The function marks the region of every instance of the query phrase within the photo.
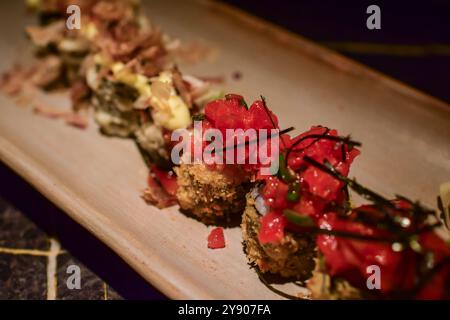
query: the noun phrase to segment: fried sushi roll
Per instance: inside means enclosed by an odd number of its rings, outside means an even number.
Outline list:
[[[226,166],[220,169],[212,169],[203,164],[187,165],[182,165],[175,169],[178,184],[177,199],[182,209],[191,213],[204,222],[210,224],[222,219],[230,219],[234,216],[241,214],[245,204],[245,198],[250,186],[250,178],[247,172],[240,168],[232,166]]]
[[[433,229],[442,223],[436,223],[436,213],[402,196],[390,200],[347,177],[353,160],[360,152],[354,147],[360,145],[347,137],[339,137],[336,131],[321,127],[314,127],[309,131],[293,139],[285,139],[285,149],[281,151],[279,171],[277,175],[262,180],[262,184],[248,195],[248,204],[242,223],[245,250],[251,263],[263,273],[273,273],[290,280],[304,280],[312,298],[321,299],[450,299],[450,248]],[[372,203],[352,209],[348,197],[349,189]]]
[[[258,184],[247,197],[247,205],[242,220],[242,228],[244,249],[251,264],[259,269],[263,273],[268,273],[280,276],[287,279],[304,280],[310,278],[315,267],[316,249],[315,237],[308,233],[303,233],[293,221],[297,221],[309,223],[310,219],[316,219],[329,207],[345,201],[343,184],[337,180],[329,179],[318,170],[309,165],[302,159],[306,156],[313,157],[321,161],[330,161],[342,170],[343,174],[348,174],[349,166],[358,153],[356,149],[349,150],[348,146],[339,141],[336,131],[321,127],[313,127],[311,130],[293,139],[286,137],[280,147],[280,161],[278,175],[261,178]]]
[[[178,185],[177,198],[182,209],[191,213],[202,221],[210,223],[226,218],[230,220],[241,215],[246,205],[246,195],[250,190],[251,183],[256,172],[254,165],[227,163],[224,157],[225,149],[237,152],[237,147],[235,143],[236,136],[232,136],[229,141],[225,131],[230,130],[262,129],[269,130],[277,127],[277,118],[270,112],[262,101],[257,101],[248,107],[241,95],[228,94],[225,98],[208,103],[205,108],[204,118],[201,123],[206,132],[210,129],[217,130],[220,134],[221,145],[219,149],[220,157],[220,164],[208,164],[203,161],[199,162],[183,162],[176,169]],[[202,151],[212,144],[204,142],[208,139],[201,139]],[[187,156],[191,161],[191,155]]]

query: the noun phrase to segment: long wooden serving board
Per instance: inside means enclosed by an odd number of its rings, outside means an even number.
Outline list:
[[[299,131],[308,129],[313,123],[337,128],[343,134],[351,133],[356,140],[363,142],[362,154],[356,161],[351,174],[357,176],[360,181],[387,195],[399,193],[418,199],[434,208],[439,185],[450,180],[450,106],[296,36],[217,3],[204,1],[159,1],[145,1],[146,13],[167,32],[185,41],[197,41],[215,49],[215,58],[193,66],[182,66],[183,70],[198,76],[223,76],[228,80],[222,85],[226,91],[243,94],[249,100],[264,95],[284,126],[295,126]],[[279,297],[266,288],[249,268],[241,246],[241,233],[239,227],[225,231],[227,246],[224,250],[208,250],[206,243],[209,228],[179,213],[177,208],[161,210],[146,205],[138,196],[145,186],[147,173],[145,165],[132,142],[101,136],[93,123],[86,132],[34,115],[29,108],[20,108],[11,99],[0,96],[0,159],[28,181],[47,197],[116,252],[146,279],[171,298],[271,299]],[[22,1],[2,1],[0,5],[1,55],[0,70],[8,70],[23,52],[29,51],[23,32],[24,23]],[[235,71],[242,74],[241,80],[233,80],[231,76]],[[55,96],[56,102],[68,104],[64,96]],[[299,290],[286,284],[282,289],[294,292]]]

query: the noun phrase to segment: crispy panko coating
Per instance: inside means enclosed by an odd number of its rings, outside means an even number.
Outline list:
[[[178,177],[178,187],[177,197],[182,209],[191,213],[205,223],[212,223],[223,218],[227,219],[234,215],[240,215],[244,210],[246,201],[245,198],[250,187],[249,182],[249,178],[243,170],[239,169],[235,166],[224,166],[223,170],[213,170],[202,164],[183,164],[175,170]]]

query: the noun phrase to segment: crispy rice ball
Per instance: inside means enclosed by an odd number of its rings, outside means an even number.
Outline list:
[[[247,195],[247,205],[243,215],[241,227],[242,226],[244,250],[251,264],[259,268],[260,272],[267,273],[276,274],[286,278],[298,280],[305,280],[311,277],[315,266],[316,251],[314,238],[309,235],[301,235],[287,232],[280,244],[268,244],[262,245],[258,239],[258,233],[260,226],[260,216],[255,207],[255,200],[253,192]]]
[[[246,195],[250,190],[249,176],[242,170],[235,166],[225,166],[220,170],[212,170],[203,164],[183,164],[176,169],[178,185],[177,197],[181,208],[195,216],[205,223],[213,223],[223,219],[229,219],[234,215],[240,215],[244,210],[246,202]]]

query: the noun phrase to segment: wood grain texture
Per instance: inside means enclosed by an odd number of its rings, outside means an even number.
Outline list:
[[[293,125],[302,132],[315,123],[339,129],[342,134],[352,133],[355,139],[363,142],[363,153],[356,161],[352,173],[362,182],[389,196],[398,193],[419,199],[433,208],[440,183],[450,180],[450,106],[396,82],[302,39],[218,4],[204,1],[145,1],[147,14],[166,31],[186,41],[200,41],[216,49],[218,53],[216,60],[181,68],[194,75],[226,77],[225,90],[244,94],[249,102],[263,93],[285,127]],[[33,115],[30,109],[17,107],[11,99],[0,96],[0,158],[47,197],[114,250],[146,279],[171,298],[269,299],[278,297],[264,287],[249,268],[241,246],[240,229],[228,229],[225,233],[227,244],[226,249],[213,251],[207,249],[208,228],[178,212],[177,207],[162,211],[146,205],[139,197],[139,191],[145,187],[146,168],[132,142],[104,137],[98,134],[94,124],[86,131],[77,130],[58,122]],[[20,2],[1,2],[0,29],[9,31],[0,38],[0,69],[5,70],[28,49],[22,32],[25,22]],[[240,71],[244,77],[238,81],[231,80],[231,73]],[[64,97],[55,96],[53,101],[59,104],[68,104]],[[295,287],[287,285],[286,290],[295,293]]]

